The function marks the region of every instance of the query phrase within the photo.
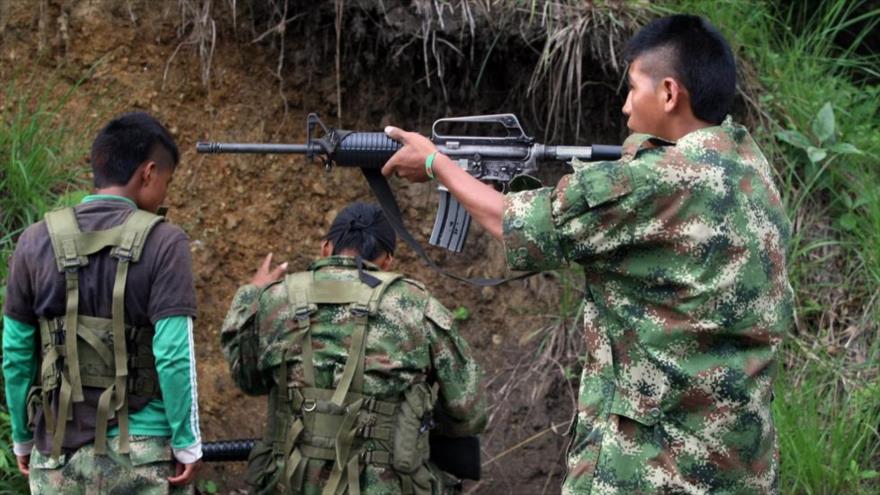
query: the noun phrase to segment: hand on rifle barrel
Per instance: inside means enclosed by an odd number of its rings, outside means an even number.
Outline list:
[[[385,130],[386,135],[403,145],[386,163],[382,169],[383,175],[389,176],[393,173],[402,178],[412,182],[424,182],[428,180],[425,168],[425,161],[429,154],[437,151],[436,146],[427,138],[418,133],[405,131],[389,125]]]

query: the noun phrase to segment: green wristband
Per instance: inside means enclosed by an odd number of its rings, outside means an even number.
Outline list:
[[[435,178],[433,170],[433,163],[436,153],[437,152],[433,152],[426,157],[425,166],[425,170],[427,175],[430,179],[434,180]]]

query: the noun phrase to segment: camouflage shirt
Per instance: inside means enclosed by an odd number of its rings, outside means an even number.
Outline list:
[[[382,297],[376,317],[370,316],[365,349],[364,393],[380,399],[398,397],[413,385],[420,383],[436,383],[439,387],[439,405],[443,410],[440,432],[454,437],[480,433],[486,424],[485,404],[479,393],[481,372],[466,343],[460,336],[450,312],[419,283],[408,279],[400,279],[390,285]],[[224,354],[230,365],[232,376],[242,390],[250,394],[267,394],[274,385],[273,374],[281,361],[285,334],[296,327],[296,317],[290,304],[285,283],[276,283],[262,290],[252,285],[245,285],[238,290],[223,326],[221,337]],[[321,305],[312,319],[312,343],[314,350],[315,385],[320,388],[336,389],[346,364],[353,326],[348,308],[344,305]],[[310,268],[315,274],[315,280],[348,280],[359,283],[355,260],[349,257],[333,256],[314,262]],[[362,493],[396,494],[401,492],[397,475],[390,468],[377,465],[367,465],[361,476]],[[306,472],[305,491],[320,493],[320,487],[327,479],[333,461],[311,460]],[[294,348],[294,355],[288,354],[292,384],[304,387],[303,366]],[[257,362],[247,363],[247,355],[259,356]],[[252,354],[244,347],[255,344],[259,346]],[[364,270],[376,270],[376,266],[365,262]]]
[[[778,346],[793,317],[793,298],[786,272],[786,253],[791,231],[767,161],[747,131],[728,119],[722,125],[696,130],[672,144],[644,134],[633,134],[624,142],[622,159],[616,162],[574,163],[575,172],[562,178],[557,186],[512,194],[505,197],[503,227],[508,264],[518,270],[552,269],[573,261],[585,270],[584,321],[587,354],[581,380],[577,417],[569,454],[564,493],[772,493],[777,490],[778,454],[770,407]]]

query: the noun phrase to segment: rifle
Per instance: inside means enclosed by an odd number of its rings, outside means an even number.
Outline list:
[[[605,145],[579,146],[551,146],[538,143],[526,133],[513,113],[463,117],[449,117],[436,120],[433,125],[431,139],[438,149],[474,177],[484,182],[495,184],[504,192],[508,191],[514,178],[534,173],[544,163],[569,163],[575,158],[585,161],[600,160],[618,160],[621,155],[621,146]],[[363,132],[327,128],[316,114],[312,113],[307,116],[306,128],[307,135],[305,144],[278,144],[197,142],[197,153],[220,153],[303,154],[312,161],[318,155],[328,170],[334,165],[361,168],[389,221],[401,237],[435,270],[458,280],[474,282],[445,272],[436,265],[407,231],[401,219],[399,207],[380,170],[383,165],[402,145],[380,132]],[[470,226],[470,215],[444,187],[440,185],[438,207],[429,243],[459,253],[464,245]],[[478,279],[476,285],[496,285],[499,281]],[[460,128],[476,127],[479,132],[459,132]],[[321,138],[315,132],[320,126]]]
[[[430,439],[430,460],[440,469],[460,479],[479,480],[481,467],[479,437],[474,436],[462,437],[450,437],[438,435],[432,435]],[[203,443],[203,462],[224,462],[247,461],[250,452],[256,443],[256,439],[241,439],[210,442]]]

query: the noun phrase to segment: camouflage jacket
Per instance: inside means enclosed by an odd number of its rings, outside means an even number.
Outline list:
[[[791,231],[767,161],[746,130],[728,119],[722,125],[696,130],[672,144],[647,135],[632,134],[624,143],[622,159],[616,162],[575,163],[575,172],[562,178],[557,186],[512,194],[505,197],[503,227],[508,264],[515,270],[552,269],[573,261],[585,271],[584,320],[587,355],[580,385],[578,411],[569,454],[564,493],[775,493],[778,482],[778,454],[770,407],[778,346],[793,317],[793,298],[786,272],[786,253]]]
[[[454,437],[481,433],[486,423],[485,404],[479,393],[481,372],[466,343],[460,336],[451,313],[419,283],[408,279],[400,279],[388,288],[381,300],[377,317],[370,317],[365,348],[364,392],[379,399],[398,397],[414,384],[427,382],[439,385],[438,406],[442,408],[440,432]],[[236,294],[222,328],[221,343],[234,380],[243,391],[250,394],[268,394],[274,385],[273,374],[280,361],[280,343],[289,328],[295,327],[295,315],[290,305],[285,284],[278,282],[262,290],[252,285],[242,286]],[[317,387],[335,389],[344,370],[353,325],[349,310],[343,305],[321,305],[313,319],[312,344],[314,349],[315,383]],[[310,267],[317,280],[329,279],[358,281],[358,273],[353,257],[332,256],[314,262]],[[400,493],[398,477],[389,467],[368,464],[361,476],[362,493]],[[332,462],[311,460],[306,472],[305,491],[320,493],[320,486],[326,481]],[[303,368],[298,355],[288,355],[293,386],[303,386]],[[241,356],[259,355],[258,362],[247,362]],[[242,352],[248,345],[257,345],[256,353]],[[376,266],[365,262],[364,270],[376,270]]]

